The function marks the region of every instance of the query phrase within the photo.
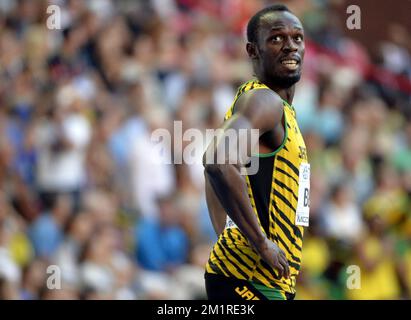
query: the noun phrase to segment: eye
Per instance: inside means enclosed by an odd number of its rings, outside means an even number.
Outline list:
[[[300,42],[304,41],[303,40],[303,36],[301,35],[297,35],[294,37],[295,41]]]
[[[276,35],[271,38],[272,42],[280,42],[285,38],[281,35]]]

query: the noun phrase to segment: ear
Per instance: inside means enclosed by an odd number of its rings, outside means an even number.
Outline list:
[[[247,41],[246,48],[247,52],[250,58],[253,59],[257,59],[259,55],[258,49],[256,45],[254,43],[248,42]]]

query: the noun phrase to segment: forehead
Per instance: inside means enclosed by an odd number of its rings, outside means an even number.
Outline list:
[[[259,32],[269,32],[273,30],[280,29],[298,29],[303,30],[303,27],[299,19],[293,14],[289,12],[285,11],[273,11],[266,14],[261,17],[259,25]]]

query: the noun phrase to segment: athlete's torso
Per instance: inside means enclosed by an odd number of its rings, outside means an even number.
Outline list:
[[[295,293],[296,278],[300,269],[302,252],[303,224],[308,224],[308,216],[300,213],[308,209],[308,190],[299,190],[309,188],[309,181],[307,185],[307,170],[309,175],[309,169],[305,144],[297,123],[295,110],[284,101],[284,141],[278,149],[270,154],[259,155],[259,170],[256,175],[246,176],[249,198],[263,232],[285,252],[290,266],[290,279],[278,277],[277,272],[259,257],[246,238],[228,217],[226,226],[212,250],[206,268],[206,272],[243,279],[291,293]],[[229,119],[235,111],[234,106],[240,95],[249,90],[270,89],[254,78],[240,87],[232,105],[226,114],[225,120]],[[299,214],[296,215],[298,205]]]

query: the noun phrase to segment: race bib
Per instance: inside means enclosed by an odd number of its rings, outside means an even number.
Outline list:
[[[234,221],[228,216],[228,215],[227,213],[226,219],[226,223],[225,227],[226,229],[233,228],[238,228]]]
[[[299,170],[299,183],[298,198],[298,202],[296,212],[296,220],[294,224],[307,227],[309,226],[309,210],[310,178],[310,164],[306,163],[301,163]]]

